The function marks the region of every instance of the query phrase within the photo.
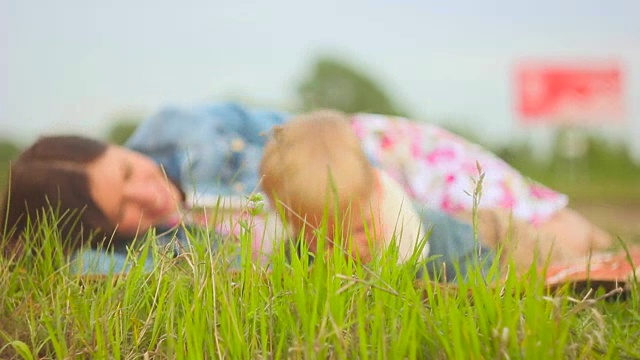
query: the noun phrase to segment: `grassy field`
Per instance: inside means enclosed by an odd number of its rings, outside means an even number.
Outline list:
[[[640,358],[640,289],[636,281],[624,298],[601,290],[587,294],[564,288],[552,292],[544,286],[541,276],[534,270],[520,277],[508,272],[504,282],[488,283],[475,273],[457,286],[445,286],[426,280],[415,280],[416,262],[398,267],[391,252],[367,266],[356,265],[337,251],[331,255],[319,254],[312,266],[305,256],[286,261],[283,246],[269,270],[256,268],[248,261],[239,267],[232,266],[237,255],[248,258],[250,250],[247,246],[211,251],[209,236],[205,232],[190,234],[194,247],[181,256],[171,257],[147,241],[140,251],[143,257],[150,253],[159,259],[154,271],[145,271],[138,256],[131,256],[132,269],[127,275],[86,277],[71,274],[60,248],[54,244],[60,241],[50,225],[32,230],[29,238],[46,246],[28,246],[38,250],[18,260],[1,259],[0,268],[0,358],[175,359],[236,358],[390,358],[497,359]]]
[[[155,270],[146,272],[137,256],[131,256],[131,271],[125,275],[94,277],[73,275],[61,250],[54,245],[60,241],[52,226],[43,226],[29,235],[34,251],[20,260],[0,257],[0,358],[28,359],[45,358],[127,359],[280,358],[341,358],[552,359],[581,358],[640,359],[640,287],[636,280],[623,296],[600,289],[586,294],[563,288],[552,291],[544,286],[541,274],[533,270],[521,277],[503,270],[505,282],[488,282],[476,275],[453,287],[415,278],[417,263],[397,266],[392,253],[366,266],[350,263],[343,255],[321,256],[311,266],[306,258],[286,260],[282,248],[269,270],[254,267],[249,260],[239,267],[233,265],[238,250],[242,258],[250,258],[248,246],[221,252],[211,251],[207,233],[190,234],[195,248],[175,258],[147,241],[140,251],[158,257]],[[623,241],[640,241],[639,219],[640,197],[637,173],[622,173],[569,171],[562,163],[546,169],[521,163],[523,173],[570,195],[572,204],[596,223],[622,236]],[[240,243],[248,244],[248,233]]]

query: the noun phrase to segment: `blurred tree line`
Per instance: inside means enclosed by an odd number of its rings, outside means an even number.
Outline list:
[[[8,178],[9,168],[10,161],[17,157],[21,150],[21,146],[8,139],[0,139],[0,185],[5,184]],[[2,196],[0,192],[0,200]]]
[[[515,144],[508,147],[492,150],[501,158],[527,176],[562,192],[568,194],[571,198],[583,201],[604,201],[622,203],[640,201],[640,189],[637,185],[640,181],[640,165],[633,160],[626,144],[622,143],[612,143],[596,135],[584,135],[583,146],[579,154],[568,153],[566,147],[567,138],[572,130],[558,128],[550,158],[542,160],[536,158],[533,154],[530,144],[525,143]]]
[[[498,149],[492,148],[492,144],[481,144],[490,149],[524,174],[543,183],[575,197],[613,197],[640,199],[640,189],[636,186],[640,180],[640,168],[630,157],[626,147],[622,144],[612,145],[601,139],[591,135],[586,138],[586,150],[579,158],[567,158],[562,148],[566,141],[566,134],[560,130],[556,139],[552,158],[542,162],[535,159],[528,144],[524,143]],[[350,113],[359,112],[377,113],[411,117],[405,110],[396,104],[383,87],[368,75],[341,61],[330,58],[319,58],[313,65],[307,75],[298,86],[297,93],[299,107],[293,111],[306,111],[318,108],[332,108]],[[125,117],[113,120],[113,125],[105,136],[105,140],[117,144],[123,144],[133,132],[141,119]],[[0,185],[6,181],[9,161],[19,154],[21,146],[8,139],[0,139]],[[468,129],[448,129],[472,141],[478,141]]]
[[[307,78],[298,86],[298,96],[302,106],[301,111],[307,111],[319,108],[329,108],[341,110],[348,113],[362,112],[406,116],[405,112],[400,109],[392,100],[383,88],[368,76],[339,61],[327,58],[320,58],[315,64]]]

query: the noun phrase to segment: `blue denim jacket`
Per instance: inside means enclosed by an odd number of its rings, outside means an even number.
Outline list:
[[[185,193],[201,195],[240,195],[250,193],[258,188],[258,168],[264,146],[268,138],[268,133],[272,127],[283,123],[289,117],[285,113],[250,109],[234,103],[221,103],[217,104],[187,108],[168,107],[144,121],[127,142],[126,146],[149,156],[163,166],[169,177],[180,182]]]

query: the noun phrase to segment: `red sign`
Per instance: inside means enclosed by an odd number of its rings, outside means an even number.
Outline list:
[[[517,109],[523,123],[569,123],[576,124],[601,122],[619,122],[623,120],[624,114],[623,88],[621,67],[618,63],[590,64],[556,64],[531,63],[518,66],[516,70],[516,89]]]

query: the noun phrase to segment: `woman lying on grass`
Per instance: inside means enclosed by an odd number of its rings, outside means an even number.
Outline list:
[[[275,126],[287,123],[289,115],[282,113],[253,110],[233,104],[221,104],[190,109],[167,109],[143,122],[124,148],[78,137],[56,137],[42,138],[20,156],[12,166],[3,217],[5,238],[10,239],[9,251],[19,249],[30,220],[36,219],[52,205],[59,214],[67,215],[58,227],[70,253],[107,242],[115,249],[115,256],[97,266],[82,268],[84,272],[124,271],[125,246],[135,237],[157,227],[164,230],[185,222],[197,225],[204,225],[210,218],[186,217],[184,209],[199,207],[235,207],[234,202],[260,190],[258,168],[269,131]],[[542,260],[548,256],[554,261],[585,255],[590,251],[606,248],[611,242],[609,236],[566,207],[567,197],[526,179],[498,158],[484,150],[432,125],[378,115],[360,114],[346,118],[370,162],[401,187],[411,199],[434,212],[422,228],[433,228],[429,255],[437,255],[435,236],[442,231],[442,239],[455,238],[471,242],[470,213],[474,204],[473,192],[476,186],[472,178],[479,179],[478,164],[483,171],[481,215],[480,241],[491,247],[496,247],[509,231],[511,213],[518,228],[524,226],[528,235],[531,225],[545,237],[527,238],[526,246],[514,246],[512,252],[524,254],[523,264],[532,260],[536,251]],[[275,220],[258,216],[252,223],[254,261],[262,261],[272,250],[275,242],[284,237]],[[466,253],[466,248],[444,241],[439,242],[450,248],[449,261],[455,261]],[[236,223],[215,223],[217,231],[226,234],[240,231]],[[82,251],[82,257],[102,257],[105,251]],[[458,236],[457,229],[464,229],[469,235]],[[71,213],[80,215],[72,222]]]
[[[125,248],[137,234],[143,234],[154,225],[163,227],[178,224],[175,215],[182,204],[184,196],[177,185],[168,180],[159,166],[147,156],[125,148],[78,136],[53,136],[42,138],[24,151],[12,165],[9,182],[2,211],[5,223],[3,234],[6,241],[3,247],[7,256],[22,253],[27,236],[34,233],[34,224],[50,219],[52,214],[59,218],[57,225],[64,250],[70,255],[81,248],[94,248],[110,246],[126,253]]]

